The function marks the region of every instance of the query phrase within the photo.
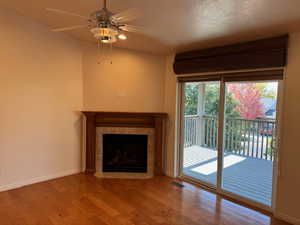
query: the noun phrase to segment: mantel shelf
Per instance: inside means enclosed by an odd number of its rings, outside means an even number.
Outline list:
[[[113,111],[114,112],[108,111],[83,111],[81,112],[85,115],[94,115],[98,114],[107,115],[121,115],[136,116],[148,116],[163,117],[167,117],[168,114],[163,112],[129,112]]]

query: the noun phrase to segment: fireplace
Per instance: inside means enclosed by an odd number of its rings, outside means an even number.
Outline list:
[[[122,127],[96,127],[96,169],[95,176],[102,178],[149,178],[153,176],[154,172],[154,154],[155,132],[154,128],[144,128]]]
[[[103,134],[103,155],[102,172],[114,172],[143,173],[147,173],[147,159],[148,135],[141,135],[119,134]]]
[[[86,118],[85,129],[85,153],[84,157],[85,163],[85,172],[89,174],[94,174],[99,177],[118,178],[144,178],[151,177],[154,175],[164,175],[164,168],[165,124],[167,116],[167,113],[127,112],[110,112],[82,111]],[[111,166],[107,167],[106,159],[103,158],[103,147],[103,135],[136,135],[147,136],[147,150],[146,163],[147,170],[145,170],[145,166],[136,166],[133,171],[132,165],[127,165],[122,168],[119,166]],[[144,147],[140,147],[134,146],[140,149],[145,152]],[[108,155],[108,162],[110,157],[115,158]],[[124,147],[128,149],[132,147]],[[134,156],[138,158],[142,156]],[[142,164],[140,160],[139,164]]]

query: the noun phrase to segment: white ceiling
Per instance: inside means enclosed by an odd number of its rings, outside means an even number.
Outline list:
[[[117,45],[121,47],[160,54],[170,53],[173,51],[180,51],[217,45],[227,44],[239,41],[244,41],[274,36],[288,32],[300,31],[300,0],[108,0],[108,8],[115,13],[130,8],[136,8],[140,11],[142,16],[136,21],[131,23],[145,27],[143,34],[129,34],[126,41],[120,41]],[[32,18],[53,28],[86,23],[82,19],[70,16],[62,15],[46,12],[44,8],[56,8],[70,11],[83,15],[88,15],[93,11],[102,7],[102,2],[97,0],[0,0],[0,6],[13,9],[24,15]],[[67,33],[78,39],[95,42],[88,29],[80,29],[75,31],[67,31]]]

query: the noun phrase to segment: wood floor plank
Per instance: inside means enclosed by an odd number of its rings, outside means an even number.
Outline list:
[[[99,179],[91,175],[79,174],[28,186],[10,191],[0,193],[0,217],[1,225],[218,225],[288,225],[288,223],[278,220],[271,216],[238,204],[215,194],[188,183],[183,183],[185,187],[181,188],[171,184],[172,179],[167,177],[156,177],[152,179],[139,180],[125,179]]]

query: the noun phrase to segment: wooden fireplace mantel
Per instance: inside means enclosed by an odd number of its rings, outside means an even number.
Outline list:
[[[164,150],[165,134],[164,129],[165,125],[165,121],[167,117],[167,113],[153,113],[131,112],[121,112],[87,111],[82,112],[86,117],[86,173],[95,173],[96,171],[95,163],[96,153],[96,127],[132,127],[155,128],[155,142],[154,165],[154,175],[163,175],[163,158]]]

